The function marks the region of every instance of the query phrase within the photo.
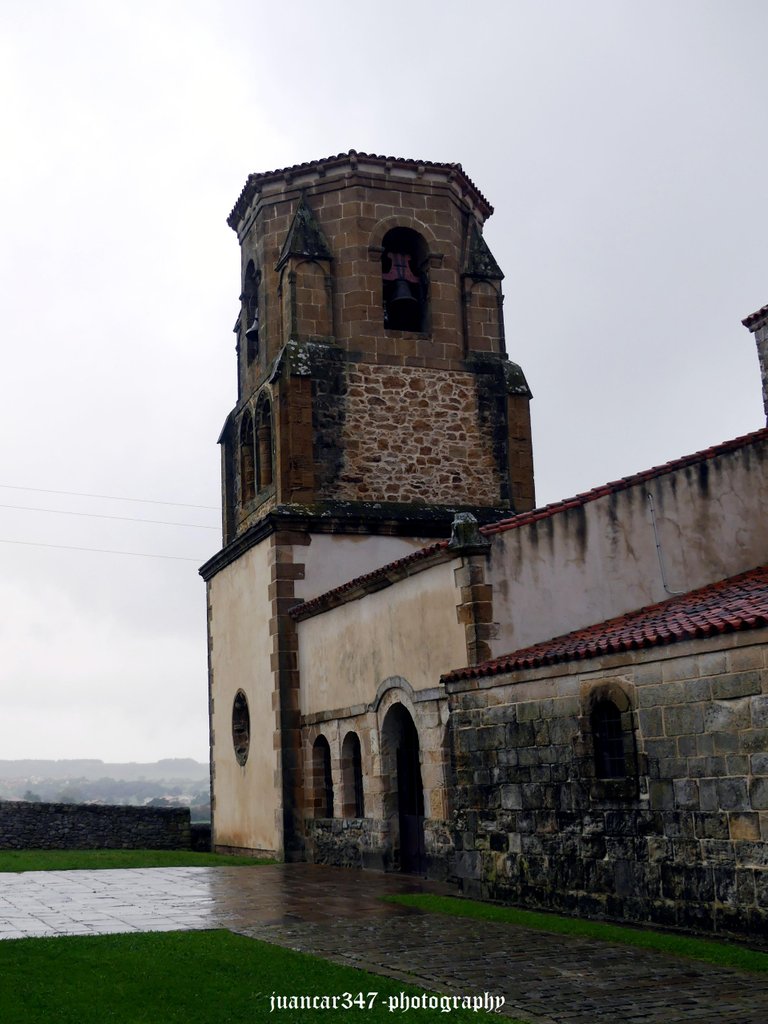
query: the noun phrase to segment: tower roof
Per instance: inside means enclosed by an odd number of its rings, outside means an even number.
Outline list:
[[[250,174],[240,195],[227,220],[228,224],[234,231],[255,196],[273,184],[305,186],[333,171],[348,169],[351,173],[382,172],[396,180],[406,181],[420,178],[439,179],[453,183],[461,195],[467,197],[477,209],[484,220],[493,213],[493,207],[465,173],[460,163],[442,163],[406,158],[369,154],[351,151],[270,171]]]

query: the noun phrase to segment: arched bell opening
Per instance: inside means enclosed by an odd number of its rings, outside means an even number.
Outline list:
[[[424,238],[411,228],[397,227],[387,232],[383,239],[382,266],[382,292],[385,328],[389,329],[423,333],[428,330],[428,250]]]

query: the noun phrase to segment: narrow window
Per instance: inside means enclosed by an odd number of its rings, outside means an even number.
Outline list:
[[[250,414],[247,410],[241,422],[240,437],[240,477],[241,499],[243,504],[255,498],[255,474],[253,422]]]
[[[591,725],[594,745],[596,776],[601,779],[622,779],[627,777],[627,762],[624,731],[622,723],[622,713],[612,700],[604,699],[595,704],[591,716]]]
[[[256,427],[258,470],[258,488],[261,490],[273,483],[273,446],[271,405],[267,397],[263,396],[258,402],[256,414]]]
[[[258,294],[260,278],[252,261],[250,261],[246,270],[243,293],[241,297],[244,309],[246,330],[245,334],[247,347],[247,361],[249,365],[258,355],[259,349],[259,303]]]
[[[364,818],[364,803],[362,769],[361,747],[359,737],[353,732],[349,732],[345,738],[342,747],[343,817],[348,818]]]
[[[428,330],[428,313],[427,304],[428,282],[427,273],[428,253],[425,241],[418,233],[408,228],[394,228],[384,236],[382,259],[382,291],[385,328],[414,332],[424,332]]]
[[[247,699],[243,691],[239,690],[236,695],[233,703],[232,720],[232,733],[235,756],[238,764],[243,765],[247,762],[250,740],[250,718]]]
[[[330,748],[326,737],[320,736],[316,740],[313,747],[313,774],[314,804],[315,818],[333,818],[333,788]]]

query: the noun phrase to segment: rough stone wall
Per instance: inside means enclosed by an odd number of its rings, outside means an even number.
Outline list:
[[[374,826],[372,819],[308,819],[306,823],[307,840],[312,853],[312,863],[350,868],[377,867],[380,865],[371,863],[372,837]]]
[[[104,805],[85,805],[54,803],[4,802],[0,803],[0,849],[150,849],[189,850],[191,846],[190,816],[188,808],[158,808]]]
[[[456,504],[499,504],[501,488],[500,471],[492,455],[492,424],[480,418],[474,375],[465,373],[445,373],[440,376],[422,368],[378,366],[360,363],[348,369],[342,465],[336,485],[328,495],[342,500],[372,500]]]
[[[768,632],[724,642],[720,651],[711,642],[648,656],[638,654],[595,665],[533,670],[495,679],[448,684],[456,775],[454,834],[456,846],[454,871],[470,894],[584,915],[768,938]],[[597,779],[587,706],[591,695],[613,691],[628,698],[634,730],[634,773],[626,780]]]

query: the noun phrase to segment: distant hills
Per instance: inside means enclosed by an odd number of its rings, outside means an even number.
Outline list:
[[[170,758],[148,763],[137,762],[113,763],[95,759],[65,759],[59,760],[37,759],[0,760],[0,800],[86,804],[90,803],[128,805],[173,806],[189,806],[193,820],[210,820],[209,765],[189,758]]]
[[[208,779],[209,765],[190,758],[168,758],[153,762],[111,763],[96,759],[68,759],[54,760],[40,759],[0,760],[0,779],[82,779],[95,781],[106,778],[125,781],[175,780],[196,781]]]

